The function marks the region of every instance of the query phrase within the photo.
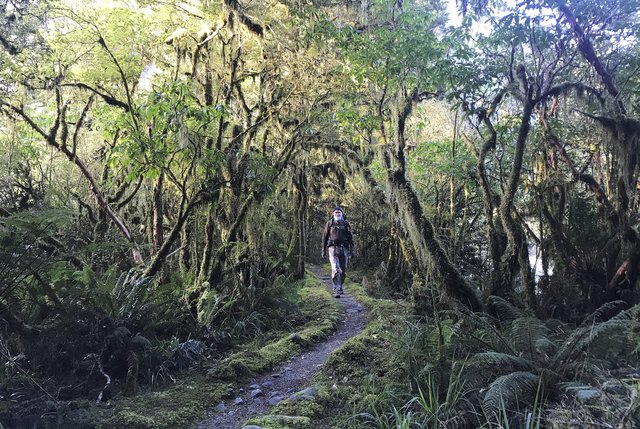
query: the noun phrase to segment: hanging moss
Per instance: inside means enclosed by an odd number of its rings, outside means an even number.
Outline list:
[[[445,294],[460,301],[474,311],[480,311],[483,305],[477,293],[464,279],[458,271],[451,263],[442,247],[435,237],[433,227],[424,214],[418,198],[403,174],[399,170],[389,174],[389,183],[393,192],[399,214],[399,218],[403,227],[408,233],[416,249],[418,262],[424,270],[433,274]]]

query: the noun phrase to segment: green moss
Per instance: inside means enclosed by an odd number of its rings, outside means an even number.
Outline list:
[[[295,343],[289,338],[287,337],[275,343],[270,344],[260,349],[259,353],[264,363],[264,365],[260,368],[256,368],[257,371],[261,371],[281,362],[294,355],[300,354],[302,350],[300,345]]]
[[[231,386],[227,384],[212,384],[207,378],[200,375],[195,375],[163,391],[146,393],[130,398],[114,401],[115,410],[113,416],[99,423],[97,429],[121,428],[126,429],[167,429],[187,427],[202,417],[205,411],[211,408],[224,397]]]
[[[310,418],[323,416],[325,413],[325,407],[313,400],[308,400],[282,400],[272,411],[273,414],[280,415],[301,416]]]
[[[322,283],[314,277],[307,276],[298,294],[299,306],[307,321],[298,331],[300,341],[293,341],[290,337],[291,333],[285,333],[281,339],[266,345],[256,350],[252,349],[256,345],[250,345],[243,350],[233,354],[221,362],[213,369],[209,371],[209,377],[224,380],[234,380],[238,378],[253,375],[268,370],[292,356],[300,354],[303,348],[327,337],[335,328],[341,319],[342,312],[341,307]]]
[[[155,423],[153,419],[139,414],[127,409],[123,409],[114,416],[98,425],[98,429],[116,428],[127,429],[145,429],[154,428]]]
[[[371,314],[370,319],[388,319],[394,315],[403,314],[407,314],[408,308],[391,299],[381,299],[372,297],[368,295],[364,287],[360,284],[347,280],[345,286],[349,293],[353,295],[355,299],[363,304]]]
[[[359,335],[351,339],[331,354],[329,356],[325,365],[327,374],[339,380],[356,380],[372,373],[384,373],[394,369],[388,365],[393,361],[389,356],[389,351],[394,348],[391,339],[386,336],[384,331],[380,332],[381,324],[375,324],[366,329]]]
[[[117,428],[128,429],[163,429],[189,427],[196,421],[202,417],[205,411],[213,408],[226,394],[231,385],[222,381],[232,381],[267,370],[293,356],[301,353],[302,349],[326,337],[335,329],[342,317],[342,306],[332,296],[323,283],[309,274],[304,280],[302,286],[294,296],[306,322],[298,328],[295,342],[291,337],[291,332],[280,332],[275,341],[268,344],[261,343],[257,340],[244,346],[221,361],[206,363],[211,369],[205,374],[193,374],[181,382],[161,392],[150,392],[130,398],[112,400],[114,407],[110,417],[100,419],[97,429]],[[259,424],[265,428],[311,428],[310,417],[321,416],[324,412],[323,405],[308,400],[299,400],[283,403],[283,410],[276,416],[271,416]]]
[[[311,420],[307,417],[299,416],[275,415],[266,415],[268,416],[263,416],[252,419],[246,422],[245,426],[250,425],[254,425],[262,427],[264,429],[308,429],[312,428]]]
[[[207,372],[208,377],[214,380],[218,379],[219,380],[225,380],[230,381],[235,380],[238,376],[235,369],[230,363],[226,362],[222,362]]]
[[[389,300],[377,299],[368,296],[361,286],[351,282],[346,282],[347,291],[365,306],[369,313],[369,322],[366,328],[358,335],[350,339],[330,355],[321,374],[316,377],[315,384],[325,393],[319,396],[313,401],[304,401],[299,405],[284,400],[274,411],[280,414],[295,415],[304,415],[312,418],[314,422],[322,421],[322,427],[353,429],[369,427],[365,421],[359,421],[358,415],[390,411],[399,397],[408,390],[406,383],[398,383],[398,377],[404,379],[402,364],[395,357],[399,344],[400,332],[405,325],[399,321],[404,320],[411,307]]]

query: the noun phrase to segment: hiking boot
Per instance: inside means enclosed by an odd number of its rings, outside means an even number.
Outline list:
[[[339,299],[342,293],[342,289],[340,288],[335,288],[333,289],[334,297]]]

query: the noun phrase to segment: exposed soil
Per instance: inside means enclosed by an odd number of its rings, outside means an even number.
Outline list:
[[[346,291],[339,299],[344,308],[344,319],[338,326],[336,331],[325,341],[316,345],[270,372],[258,376],[250,380],[244,385],[237,386],[232,399],[222,402],[211,412],[209,417],[198,425],[198,429],[240,429],[245,421],[253,417],[264,415],[281,400],[288,398],[291,394],[309,386],[311,378],[324,364],[329,354],[363,329],[367,319],[367,315],[362,305]],[[324,274],[322,268],[314,265],[307,267],[331,290],[331,282],[330,277]]]

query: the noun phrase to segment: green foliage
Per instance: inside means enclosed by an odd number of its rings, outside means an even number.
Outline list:
[[[563,383],[570,381],[594,381],[596,376],[601,370],[600,365],[609,365],[609,359],[619,360],[631,351],[631,344],[621,348],[621,343],[629,340],[628,334],[637,328],[633,315],[639,311],[636,307],[626,310],[607,320],[599,320],[600,316],[609,312],[616,305],[607,305],[586,319],[586,324],[569,331],[566,327],[551,330],[548,325],[532,317],[520,317],[500,321],[495,330],[487,326],[484,320],[471,332],[460,331],[462,343],[469,339],[480,342],[485,346],[491,346],[495,351],[476,352],[460,364],[465,366],[462,375],[468,389],[482,388],[481,406],[485,416],[493,421],[501,418],[505,411],[511,417],[519,409],[535,407],[549,395],[556,396],[563,391]]]
[[[172,368],[176,368],[179,370],[190,368],[195,366],[202,362],[206,357],[210,349],[202,341],[190,339],[184,342],[180,342],[176,337],[172,338],[163,344],[159,344],[155,346],[157,352],[159,352],[164,360],[162,365],[166,365]],[[164,376],[165,368],[160,368],[158,372],[159,376]]]
[[[207,328],[210,341],[221,347],[227,347],[250,338],[258,338],[270,329],[277,329],[301,321],[301,311],[298,305],[291,304],[298,301],[298,295],[305,282],[294,282],[288,277],[279,275],[272,265],[268,265],[268,261],[257,259],[257,264],[251,267],[250,276],[250,284],[236,288],[235,291],[242,288],[245,296],[237,297],[224,290],[216,290],[207,286],[199,298],[197,306],[199,323]],[[266,278],[262,276],[272,276]]]
[[[190,164],[196,161],[199,174],[205,177],[217,168],[224,157],[213,148],[209,148],[204,145],[207,136],[213,131],[212,124],[217,123],[216,119],[226,116],[226,109],[221,105],[202,106],[195,94],[191,85],[179,81],[170,83],[148,94],[137,108],[135,122],[128,116],[122,114],[113,125],[113,132],[127,130],[126,134],[112,150],[109,160],[109,165],[115,168],[134,167],[129,169],[127,180],[132,180],[141,175],[146,177],[157,178],[164,167],[173,170],[178,174]],[[139,123],[145,124],[146,130],[139,129]]]
[[[173,384],[161,391],[152,392],[132,398],[124,398],[117,401],[118,407],[108,418],[97,418],[94,424],[96,428],[103,429],[115,427],[132,427],[146,429],[167,429],[181,427],[187,427],[192,424],[194,420],[201,417],[210,404],[219,402],[225,395],[229,386],[225,384],[209,380],[197,375],[192,375],[179,383]]]
[[[65,260],[70,254],[59,243],[58,238],[66,235],[74,219],[68,210],[49,210],[29,213],[23,212],[0,220],[0,303],[11,330],[25,336],[34,335],[32,324],[44,324],[39,329],[47,330],[51,312],[68,303],[69,307],[75,307],[81,295],[76,288],[68,287],[72,280],[61,285],[59,279],[73,271]],[[56,364],[52,361],[43,360],[45,356],[36,352],[33,357],[35,362],[42,362],[47,366]],[[73,345],[69,344],[61,349],[73,350]],[[55,348],[56,341],[52,339],[50,344]],[[80,312],[77,318],[82,319],[84,312]],[[31,358],[32,349],[25,353]],[[21,343],[20,337],[16,337],[17,344]],[[90,275],[90,269],[83,274]]]
[[[429,427],[433,425],[450,424],[459,420],[464,421],[464,414],[460,413],[461,409],[459,405],[464,404],[464,399],[467,394],[464,389],[464,381],[461,376],[461,372],[452,367],[449,375],[449,379],[442,384],[434,379],[430,375],[425,386],[418,389],[419,395],[413,398],[402,408],[403,412],[409,414],[413,408],[415,415],[420,416],[416,420],[424,427]]]
[[[487,261],[489,231],[502,251],[508,218],[528,233],[521,245],[536,240],[555,274],[549,283],[539,285],[540,310],[575,321],[601,304],[611,272],[633,252],[637,222],[621,191],[636,189],[635,167],[624,171],[636,140],[623,133],[607,136],[591,116],[623,116],[633,125],[638,108],[637,1],[611,0],[570,4],[586,38],[581,40],[555,2],[545,0],[514,5],[461,2],[485,14],[489,26],[479,31],[473,16],[458,28],[443,29],[441,5],[434,1],[364,1],[361,8],[336,3],[264,2],[210,2],[188,5],[139,3],[31,2],[9,1],[0,12],[3,33],[0,48],[0,303],[9,334],[1,334],[7,379],[16,380],[19,368],[50,382],[45,388],[66,386],[80,396],[103,382],[96,361],[118,381],[137,371],[135,379],[172,378],[170,370],[198,365],[206,354],[249,343],[254,350],[233,358],[219,370],[234,375],[255,372],[325,336],[340,318],[335,305],[321,293],[290,282],[291,261],[307,259],[320,206],[337,199],[353,207],[363,265],[382,266],[370,287],[375,297],[397,297],[427,290],[404,230],[391,237],[388,211],[356,175],[366,165],[383,181],[407,156],[406,174],[452,261],[477,276],[494,274],[501,260]],[[331,357],[336,396],[352,404],[356,422],[401,427],[447,424],[453,411],[485,413],[491,424],[507,424],[517,408],[557,393],[562,382],[587,381],[616,360],[638,360],[637,308],[609,317],[618,304],[600,308],[578,327],[542,320],[500,298],[489,297],[487,314],[440,312],[431,320],[397,315],[394,302],[361,297],[375,308],[376,326]],[[523,85],[530,85],[537,103],[511,211],[501,218],[496,210],[505,197],[522,123]],[[139,278],[140,267],[132,270],[128,252],[134,247],[148,259],[158,254],[155,233],[170,241],[156,279]],[[602,185],[614,209],[606,209],[566,166],[565,158]],[[481,195],[477,161],[491,131],[484,120],[492,122],[498,138],[484,159],[490,195]],[[405,154],[396,153],[398,104],[414,96],[406,123]],[[618,88],[615,96],[584,51],[589,40]],[[138,411],[124,411],[111,423],[124,427],[157,424]],[[120,237],[96,196],[102,195],[111,209],[132,231],[131,240]],[[566,153],[561,155],[545,141],[547,126],[557,134]],[[454,125],[424,100],[433,96],[441,110],[458,109]],[[566,261],[561,259],[557,236],[577,249]],[[273,342],[272,330],[300,328],[296,342],[279,334]],[[363,380],[365,396],[340,381]],[[155,230],[154,215],[162,207],[164,225]],[[581,84],[542,96],[551,86]],[[183,416],[164,416],[178,426],[185,424]],[[438,136],[431,134],[440,119],[445,125]],[[543,202],[556,220],[542,216]],[[372,158],[385,151],[391,162]]]
[[[636,307],[611,316],[612,312],[619,311],[619,304],[613,303],[598,310],[586,318],[584,326],[572,327],[553,320],[546,323],[498,298],[491,298],[493,310],[500,318],[446,311],[440,312],[437,320],[425,320],[421,323],[405,323],[402,330],[388,328],[382,320],[370,325],[362,338],[354,339],[328,361],[329,384],[341,379],[360,380],[357,385],[349,388],[338,383],[337,395],[344,401],[354,401],[349,420],[337,419],[335,427],[422,427],[433,427],[439,425],[464,425],[476,427],[541,427],[549,422],[545,416],[546,411],[553,408],[556,400],[563,398],[567,381],[596,384],[603,369],[617,366],[614,362],[633,358]],[[364,341],[382,335],[387,339],[382,348],[376,341]],[[398,386],[398,371],[407,375],[407,381]],[[372,306],[381,305],[384,301],[368,298]],[[368,376],[358,372],[361,367],[367,368]],[[398,327],[397,323],[391,322],[390,326]],[[627,344],[620,348],[622,339]],[[386,320],[390,315],[381,313]]]
[[[572,198],[568,212],[568,224],[567,233],[573,242],[582,249],[585,249],[585,253],[595,247],[600,248],[599,243],[604,243],[608,239],[603,223],[597,216],[597,209],[593,203],[593,196],[579,192]]]
[[[120,319],[127,319],[140,312],[142,305],[144,305],[150,294],[150,290],[151,278],[138,278],[139,273],[133,269],[128,272],[121,274],[111,292],[114,306],[117,312],[115,316]]]
[[[499,414],[500,410],[507,410],[512,411],[519,400],[524,400],[528,402],[530,398],[534,398],[541,380],[538,376],[529,372],[514,372],[498,377],[489,385],[482,401],[482,408],[485,415],[495,419]]]

